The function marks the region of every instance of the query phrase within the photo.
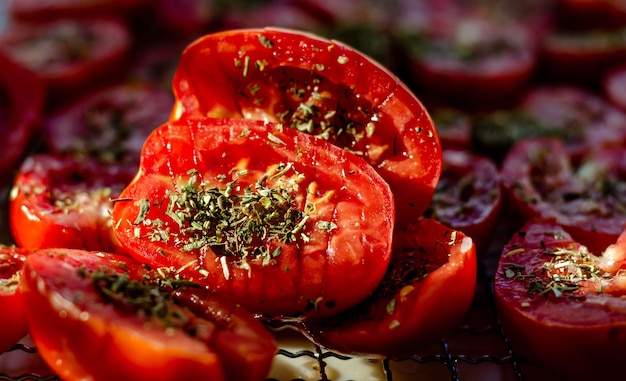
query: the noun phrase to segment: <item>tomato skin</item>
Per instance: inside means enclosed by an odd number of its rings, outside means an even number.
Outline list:
[[[479,155],[466,150],[450,149],[444,149],[443,156],[443,169],[442,174],[429,209],[425,212],[425,216],[433,218],[445,225],[459,231],[472,238],[479,253],[485,252],[489,246],[502,203],[502,195],[499,170],[494,161],[488,157]]]
[[[160,266],[185,267],[185,274],[199,283],[241,304],[253,313],[278,317],[296,317],[302,314],[331,314],[355,304],[373,290],[382,278],[390,258],[394,213],[393,197],[387,184],[370,166],[356,156],[314,137],[282,126],[251,120],[226,118],[179,121],[166,124],[154,131],[144,145],[140,174],[122,193],[113,210],[115,232],[122,245],[141,261]],[[224,187],[228,181],[237,180],[238,188],[230,193],[245,195],[244,189],[256,183],[263,174],[271,174],[278,163],[293,163],[294,172],[303,174],[294,193],[295,208],[301,210],[307,205],[313,205],[302,231],[307,239],[299,235],[288,244],[278,239],[261,241],[259,245],[272,253],[279,244],[281,253],[264,265],[261,257],[253,257],[241,263],[241,251],[226,256],[206,245],[200,249],[186,250],[175,241],[187,239],[167,213],[170,195],[190,180],[189,170],[196,170],[206,189],[215,186]],[[168,242],[150,239],[150,235],[161,232],[142,222],[163,221],[162,230],[169,231]],[[148,200],[151,206],[147,213],[141,214],[141,200]],[[267,139],[270,135],[285,144],[273,144]],[[336,225],[328,230],[322,227],[328,223]],[[192,208],[197,213],[204,209]],[[213,232],[204,234],[213,238]],[[351,287],[357,281],[360,287]]]
[[[118,83],[89,92],[75,102],[70,103],[47,116],[43,123],[44,142],[48,151],[61,155],[71,155],[78,158],[87,157],[94,158],[113,165],[138,167],[140,154],[144,141],[153,129],[168,120],[170,107],[173,101],[171,94],[146,83],[136,81]]]
[[[48,154],[38,154],[27,158],[21,166],[15,179],[9,203],[9,213],[11,232],[16,243],[21,247],[31,250],[56,247],[123,252],[124,250],[117,241],[111,228],[110,212],[113,208],[111,198],[115,198],[134,176],[136,169],[110,166],[92,159],[79,159]]]
[[[238,380],[237,376],[242,374],[248,380],[264,380],[277,347],[270,333],[245,310],[217,298],[184,288],[178,289],[171,300],[175,304],[180,303],[183,313],[188,313],[188,324],[204,326],[206,336],[193,336],[174,324],[169,330],[156,318],[151,319],[142,314],[105,300],[95,286],[89,275],[91,271],[108,271],[112,273],[127,274],[129,280],[154,279],[155,275],[139,263],[128,257],[99,252],[64,249],[47,249],[34,252],[25,262],[22,288],[31,336],[44,360],[61,378],[69,380],[137,380],[141,379],[160,380],[187,379]],[[250,370],[244,367],[246,355],[250,355]],[[196,311],[187,312],[185,305],[192,306]],[[242,369],[231,368],[235,360]]]
[[[418,99],[398,78],[376,62],[347,46],[311,34],[284,29],[265,28],[219,32],[204,36],[194,42],[184,51],[174,79],[174,91],[177,101],[172,119],[195,117],[227,117],[266,120],[306,129],[311,124],[318,131],[330,121],[330,142],[360,154],[391,186],[395,198],[397,223],[401,225],[419,218],[428,205],[441,170],[441,152],[439,139],[430,116]],[[302,112],[307,116],[304,103],[320,111],[311,118],[299,124]],[[356,134],[338,132],[340,128],[349,129],[356,125]]]
[[[600,286],[593,282],[588,286],[581,284],[580,297],[558,296],[550,292],[545,296],[529,292],[529,284],[535,277],[520,278],[534,271],[537,275],[542,274],[541,267],[555,257],[551,253],[558,248],[576,251],[582,247],[564,229],[552,220],[537,219],[528,222],[518,233],[514,234],[509,243],[504,247],[495,278],[495,298],[498,315],[515,353],[525,359],[542,366],[569,380],[584,380],[591,379],[614,380],[622,379],[622,368],[621,363],[626,353],[626,342],[623,291],[624,277],[616,274],[615,269],[609,272],[615,276],[610,282],[618,289],[613,294],[608,291],[612,286],[608,286],[603,293],[597,291]],[[624,249],[623,236],[614,248],[621,253]],[[603,273],[602,259],[594,259]],[[623,256],[617,264],[624,268]],[[513,264],[525,267],[511,270]]]
[[[459,323],[469,308],[474,295],[477,264],[475,247],[471,238],[458,231],[453,230],[432,219],[424,218],[394,234],[394,250],[390,266],[385,278],[377,290],[357,307],[327,319],[305,319],[301,324],[303,332],[315,342],[333,351],[350,355],[361,355],[378,358],[399,358],[413,354],[450,333]]]
[[[124,63],[131,46],[131,36],[127,26],[116,18],[90,18],[88,19],[62,19],[38,24],[20,23],[12,24],[0,38],[0,49],[12,58],[38,75],[46,87],[48,107],[53,107],[69,97],[77,96],[77,93],[119,77],[123,70]]]
[[[0,309],[2,312],[0,315],[0,326],[4,328],[0,332],[0,353],[4,353],[29,333],[24,311],[22,294],[18,287],[19,282],[21,282],[21,273],[24,261],[30,251],[11,246],[0,246]]]
[[[2,102],[0,109],[0,135],[5,140],[5,145],[0,156],[0,182],[4,183],[11,179],[14,174],[15,168],[23,157],[38,124],[41,120],[45,96],[43,84],[36,75],[4,54],[0,54],[0,98]]]
[[[626,216],[622,210],[623,188],[621,178],[624,172],[624,159],[626,154],[621,147],[605,148],[598,151],[592,151],[580,161],[573,160],[562,141],[553,138],[523,139],[511,149],[501,165],[501,178],[506,201],[510,210],[524,222],[533,217],[555,218],[575,239],[585,245],[593,252],[601,252],[619,236],[626,221]]]

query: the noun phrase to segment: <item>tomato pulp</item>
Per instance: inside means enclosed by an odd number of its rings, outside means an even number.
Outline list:
[[[438,136],[428,113],[418,99],[397,77],[368,57],[343,44],[305,33],[282,29],[246,29],[209,34],[195,41],[183,53],[174,78],[174,90],[177,102],[172,119],[207,117],[226,117],[262,120],[281,124],[324,139],[361,157],[372,166],[390,185],[395,197],[397,224],[402,225],[419,218],[428,205],[441,171],[441,151]]]
[[[280,125],[253,120],[228,118],[218,119],[209,118],[171,122],[160,127],[151,134],[144,146],[139,174],[121,194],[113,209],[114,228],[119,241],[137,258],[152,265],[173,266],[191,279],[239,303],[254,313],[274,317],[295,317],[305,314],[332,314],[354,305],[370,293],[383,278],[391,253],[391,238],[394,226],[394,203],[388,184],[362,159],[327,142]]]
[[[29,333],[24,311],[22,294],[18,287],[21,280],[22,266],[29,251],[11,246],[0,246],[0,312],[1,310],[0,319],[0,353],[3,353]]]

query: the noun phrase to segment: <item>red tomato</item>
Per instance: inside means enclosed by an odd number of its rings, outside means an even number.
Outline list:
[[[142,6],[147,4],[148,0],[48,0],[44,1],[38,0],[10,0],[8,11],[11,17],[17,20],[39,22],[62,18],[90,17],[107,15],[110,16],[117,16],[135,11]]]
[[[22,294],[18,288],[21,278],[22,267],[28,251],[11,246],[0,246],[0,312],[0,328],[0,354],[6,351],[28,334],[28,329],[24,311]]]
[[[325,139],[362,157],[390,184],[395,197],[397,222],[400,225],[419,218],[428,205],[441,170],[441,154],[438,136],[428,113],[412,92],[391,73],[367,57],[347,46],[309,34],[281,29],[256,29],[228,31],[207,35],[194,42],[184,51],[174,79],[174,91],[178,102],[172,119],[207,116],[257,119],[280,123]]]
[[[543,75],[551,81],[565,81],[570,83],[588,86],[595,88],[600,86],[602,78],[607,72],[617,65],[626,63],[626,43],[623,37],[626,32],[626,26],[621,29],[613,30],[574,31],[554,29],[544,36],[541,46],[541,68]]]
[[[191,380],[196,379],[225,380],[265,380],[277,348],[273,336],[245,310],[200,291],[192,291],[188,282],[165,269],[147,272],[144,266],[130,258],[106,253],[64,249],[50,249],[35,252],[28,257],[24,265],[22,289],[30,334],[41,356],[60,378],[67,380]]]
[[[573,161],[561,140],[550,138],[522,140],[511,149],[501,165],[501,177],[505,193],[511,209],[524,220],[537,216],[553,218],[578,241],[585,245],[594,252],[600,252],[617,239],[626,222],[626,207],[625,201],[626,183],[622,180],[626,171],[626,150],[618,147],[603,149],[591,152],[579,162]]]
[[[138,167],[141,149],[145,140],[152,130],[168,120],[173,101],[172,94],[144,83],[134,82],[132,83],[121,83],[91,92],[45,118],[44,123],[44,142],[50,151],[60,154],[70,154],[80,158],[90,157],[112,164]]]
[[[430,109],[431,114],[438,132],[441,143],[443,149],[469,149],[472,143],[472,128],[473,118],[470,114],[458,109],[447,107],[438,108],[438,106]]]
[[[146,140],[139,175],[122,193],[113,210],[114,228],[121,243],[137,258],[152,265],[180,268],[191,279],[241,304],[252,312],[272,316],[310,314],[332,314],[352,306],[369,294],[382,279],[390,257],[394,214],[393,198],[388,186],[380,176],[360,158],[312,136],[285,127],[252,120],[226,118],[179,121],[161,126]]]
[[[39,24],[12,24],[0,37],[0,49],[11,57],[37,74],[44,82],[50,95],[48,100],[53,103],[59,103],[69,96],[74,96],[76,92],[91,88],[97,84],[105,83],[123,70],[124,62],[131,45],[131,38],[128,28],[122,23],[112,19],[62,19],[56,21]]]
[[[523,358],[552,370],[565,379],[572,380],[621,380],[623,376],[623,360],[626,355],[626,299],[626,277],[622,271],[626,266],[626,234],[600,256],[590,253],[586,247],[577,242],[559,224],[549,220],[533,220],[516,233],[504,248],[495,276],[495,296],[498,315],[515,353]]]
[[[498,20],[494,17],[490,18],[481,12],[464,14],[456,18],[445,31],[439,29],[432,31],[418,31],[418,35],[411,35],[410,31],[401,40],[409,61],[408,75],[412,77],[419,92],[429,102],[458,107],[468,110],[481,110],[507,107],[515,103],[529,85],[537,65],[537,55],[534,38],[525,26],[513,20]]]
[[[315,342],[333,351],[351,355],[365,355],[369,357],[397,358],[411,355],[451,333],[465,315],[473,299],[476,279],[476,253],[472,239],[433,220],[425,218],[396,233],[394,237],[394,249],[390,266],[384,280],[370,297],[356,307],[326,319],[306,320],[302,323],[304,332]]]
[[[480,253],[488,250],[502,202],[502,194],[498,168],[493,160],[465,150],[456,150],[448,149],[443,151],[443,171],[429,208],[424,215],[433,218],[445,225],[459,231],[472,238]]]
[[[18,246],[33,250],[42,248],[61,247],[92,250],[115,251],[123,251],[113,234],[110,216],[113,205],[112,201],[130,181],[136,172],[136,167],[131,170],[119,166],[109,165],[90,159],[80,159],[44,154],[28,157],[18,171],[10,196],[10,226],[13,237]]]
[[[604,94],[611,103],[625,112],[626,112],[626,64],[616,68],[607,73],[603,80],[603,86]]]
[[[11,179],[17,166],[24,155],[34,133],[35,126],[40,122],[44,100],[44,86],[35,74],[13,61],[4,54],[0,54],[0,134],[5,142],[0,153],[0,183],[4,184]]]

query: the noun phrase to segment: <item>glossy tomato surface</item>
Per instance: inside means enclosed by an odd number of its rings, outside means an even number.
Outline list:
[[[202,119],[172,122],[155,130],[144,145],[140,173],[120,196],[113,209],[114,229],[121,243],[137,258],[152,265],[178,267],[187,276],[246,307],[252,312],[273,316],[311,314],[332,314],[356,304],[373,290],[383,277],[391,254],[391,238],[394,225],[394,203],[389,187],[373,168],[355,155],[314,137],[279,125],[252,120],[251,119]]]
[[[461,231],[472,239],[480,252],[485,252],[489,246],[502,203],[502,194],[499,171],[497,165],[492,159],[464,150],[444,149],[443,156],[443,171],[430,205],[424,215],[435,219],[448,227]]]
[[[368,57],[341,43],[324,39],[311,34],[283,29],[249,29],[220,32],[204,36],[194,42],[184,51],[174,79],[174,90],[178,103],[172,119],[192,117],[225,117],[263,120],[282,124],[324,139],[362,157],[389,183],[395,196],[397,221],[401,225],[419,217],[428,205],[441,170],[441,153],[439,140],[430,116],[416,97],[397,77]]]
[[[626,353],[625,292],[626,279],[622,271],[626,266],[626,237],[622,236],[601,255],[595,255],[573,239],[563,228],[552,220],[532,220],[513,236],[508,244],[504,247],[495,277],[495,297],[500,319],[516,354],[543,366],[568,380],[586,380],[591,379],[618,380],[622,378],[621,364]]]
[[[504,190],[511,209],[519,217],[526,219],[535,216],[555,218],[578,241],[587,246],[594,252],[601,252],[619,236],[626,223],[626,206],[624,200],[626,185],[622,179],[626,170],[626,151],[621,147],[606,148],[591,152],[579,162],[572,159],[562,141],[552,138],[539,138],[519,141],[511,150],[501,165],[501,177]]]
[[[43,110],[45,93],[43,84],[35,74],[6,55],[0,53],[0,134],[3,138],[5,144],[0,154],[0,181],[5,182],[11,179],[18,164],[25,154],[36,127],[40,121]]]
[[[110,165],[91,159],[79,159],[49,154],[39,154],[28,157],[19,168],[11,192],[9,206],[11,234],[19,246],[31,250],[56,247],[110,251],[123,251],[112,231],[110,214],[113,208],[112,199],[116,198],[134,176],[136,168],[129,169],[121,166]]]
[[[106,253],[64,249],[51,249],[33,252],[24,264],[22,289],[30,333],[42,357],[58,376],[66,380],[140,380],[208,379],[215,380],[264,380],[276,350],[273,336],[247,312],[215,297],[187,289],[189,283],[166,271],[150,271],[130,258]],[[251,366],[240,367],[247,360]]]
[[[17,248],[14,246],[0,246],[0,311],[1,309],[0,320],[0,353],[3,353],[9,349],[28,334],[28,329],[24,311],[22,294],[18,288],[20,283],[23,264],[29,251]]]
[[[92,19],[63,19],[37,24],[19,23],[11,24],[0,37],[0,48],[13,59],[37,74],[43,80],[49,95],[50,103],[57,104],[74,97],[80,92],[112,79],[123,72],[124,61],[131,47],[131,36],[127,26],[118,20],[106,18],[94,18]]]
[[[141,149],[145,140],[152,130],[168,120],[173,100],[171,93],[148,84],[139,82],[128,82],[116,84],[90,92],[80,99],[45,117],[43,124],[44,142],[48,150],[56,154],[69,155],[79,158],[94,158],[109,164],[138,167]]]
[[[477,268],[475,247],[471,238],[458,231],[451,229],[432,219],[424,218],[394,234],[394,248],[391,263],[383,281],[370,297],[354,308],[327,319],[305,320],[302,325],[305,333],[315,342],[333,351],[351,355],[364,355],[370,357],[397,358],[413,354],[449,334],[460,322],[468,310],[474,295]]]

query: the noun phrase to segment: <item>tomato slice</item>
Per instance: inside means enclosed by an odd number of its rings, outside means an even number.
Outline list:
[[[39,24],[15,23],[10,25],[0,38],[0,48],[12,58],[37,74],[44,82],[49,93],[48,101],[52,104],[58,104],[79,92],[111,80],[123,73],[124,61],[131,47],[131,37],[127,26],[118,20],[114,19],[96,18],[98,19],[61,19]]]
[[[364,158],[390,185],[395,196],[397,223],[400,225],[419,218],[428,205],[441,170],[441,153],[439,139],[429,115],[417,98],[396,76],[366,56],[345,45],[306,33],[282,29],[249,29],[220,32],[204,36],[192,43],[183,53],[174,80],[174,91],[178,102],[172,119],[195,117],[226,117],[255,119],[279,123],[324,139]]]
[[[142,265],[128,257],[99,252],[64,249],[46,249],[29,255],[24,265],[22,289],[31,337],[43,359],[60,378],[71,380],[81,379],[100,380],[171,380],[175,379],[248,380],[265,380],[277,348],[273,337],[262,324],[246,311],[199,290],[192,291],[193,285],[165,269],[149,271]]]
[[[157,129],[146,141],[139,174],[122,193],[113,210],[114,228],[121,243],[140,260],[157,266],[173,266],[197,282],[236,301],[254,313],[290,317],[306,314],[331,314],[350,307],[368,295],[382,279],[390,257],[394,214],[393,198],[388,186],[376,172],[360,158],[312,136],[278,125],[254,120],[222,118],[172,122]]]
[[[5,144],[0,154],[0,183],[5,183],[11,179],[17,166],[24,155],[34,133],[34,128],[40,121],[42,114],[45,94],[43,84],[36,75],[4,54],[0,54],[0,134],[3,138]]]
[[[436,23],[432,26],[434,30],[400,31],[402,44],[409,64],[409,75],[414,80],[418,93],[422,95],[427,103],[448,105],[471,111],[481,111],[509,107],[515,103],[529,85],[538,63],[538,57],[533,36],[528,30],[527,26],[518,21],[505,18],[501,20],[494,16],[489,17],[487,12],[467,11],[454,16],[454,20],[446,25],[447,29],[442,30]]]
[[[511,210],[524,219],[538,216],[555,218],[573,237],[594,252],[601,252],[619,236],[626,222],[626,208],[623,201],[626,187],[622,179],[625,168],[626,151],[620,147],[606,148],[591,152],[579,162],[572,159],[561,140],[550,138],[523,140],[514,146],[504,160],[501,167],[501,179]]]
[[[145,140],[152,130],[168,120],[173,99],[170,93],[141,82],[115,84],[89,93],[46,117],[43,124],[44,141],[49,151],[57,154],[72,155],[78,158],[95,158],[106,163],[138,167],[141,149]]]
[[[327,319],[306,319],[302,324],[303,332],[317,343],[335,352],[353,355],[365,355],[369,357],[398,358],[411,355],[449,334],[460,322],[469,308],[474,294],[477,267],[475,247],[471,238],[458,231],[451,229],[432,219],[424,218],[394,234],[394,249],[390,266],[383,281],[372,295],[358,306]]]
[[[9,213],[11,232],[15,241],[19,246],[32,250],[43,248],[60,247],[123,252],[112,231],[110,215],[113,205],[111,200],[117,196],[134,176],[136,169],[104,164],[93,159],[80,159],[49,154],[39,154],[28,157],[18,170],[10,196]]]
[[[502,195],[499,170],[495,163],[492,159],[464,150],[443,149],[443,172],[428,210],[425,212],[425,216],[433,218],[447,226],[460,231],[472,238],[480,253],[486,252],[493,237],[493,232],[502,203]]]
[[[12,246],[5,246],[3,244],[0,248],[0,309],[2,312],[0,315],[0,326],[3,328],[0,331],[0,353],[4,353],[29,333],[24,311],[22,294],[18,288],[21,278],[23,264],[29,251]]]
[[[621,269],[625,268],[626,236],[622,236],[600,256],[595,255],[584,246],[577,242],[559,225],[553,220],[532,220],[513,236],[502,252],[495,277],[495,297],[498,315],[516,353],[526,359],[543,366],[568,380],[602,379],[607,380],[618,380],[622,371],[621,364],[626,353],[626,337],[623,333],[626,328],[626,307],[625,292],[626,278]]]

